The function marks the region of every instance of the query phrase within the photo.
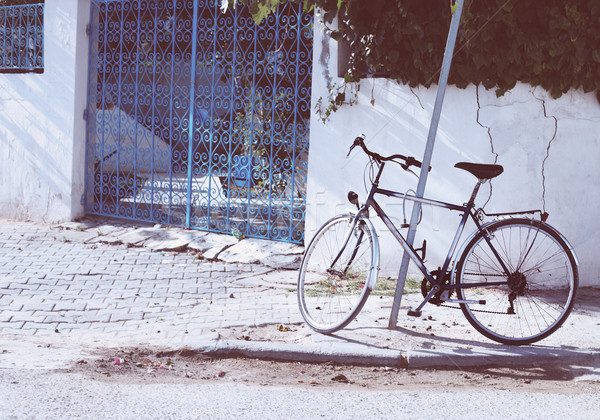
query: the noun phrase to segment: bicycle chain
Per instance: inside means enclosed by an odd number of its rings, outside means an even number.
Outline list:
[[[506,312],[490,311],[483,310],[479,309],[474,309],[470,308],[471,311],[473,312],[477,312],[495,314],[499,314],[504,315],[508,314]],[[445,304],[441,304],[436,306],[455,309],[462,309],[458,306],[452,306]]]
[[[506,275],[504,274],[486,274],[482,276],[485,277],[506,277]],[[481,273],[463,273],[466,275],[472,275],[481,276]]]
[[[469,308],[473,312],[477,312],[495,314],[506,314],[506,312],[493,311],[489,311],[480,309],[475,309]],[[439,304],[441,305],[436,305],[438,306],[455,309],[461,309],[460,306],[453,306],[445,304]],[[485,277],[504,277],[507,275],[503,274],[486,274]],[[481,275],[481,273],[463,273],[466,275]]]

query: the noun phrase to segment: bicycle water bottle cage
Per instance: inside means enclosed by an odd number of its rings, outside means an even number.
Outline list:
[[[426,240],[423,240],[423,244],[421,248],[415,249],[414,248],[415,253],[421,253],[421,259],[424,263],[425,262],[426,254],[426,247],[427,245]]]

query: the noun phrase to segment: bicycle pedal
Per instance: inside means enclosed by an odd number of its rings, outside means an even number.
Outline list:
[[[416,317],[420,317],[422,314],[422,312],[420,311],[416,311],[412,309],[409,309],[407,313],[408,316]]]

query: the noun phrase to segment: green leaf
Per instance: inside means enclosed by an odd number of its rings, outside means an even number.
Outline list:
[[[257,0],[249,4],[249,11],[253,19],[257,25],[261,23],[267,16],[273,12],[278,8],[280,3],[279,0]]]
[[[489,60],[484,54],[478,53],[473,57],[473,61],[478,69],[479,69],[485,65],[488,64]]]

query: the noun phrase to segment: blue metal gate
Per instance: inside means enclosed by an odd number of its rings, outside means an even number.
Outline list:
[[[302,2],[285,3],[257,27],[245,6],[221,12],[219,0],[92,0],[87,118],[87,150],[85,208],[88,213],[112,216],[246,236],[301,243],[304,237],[304,226],[312,64],[312,16],[302,12]]]

